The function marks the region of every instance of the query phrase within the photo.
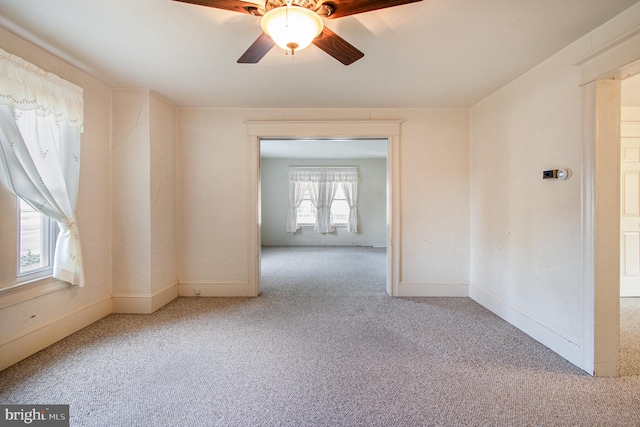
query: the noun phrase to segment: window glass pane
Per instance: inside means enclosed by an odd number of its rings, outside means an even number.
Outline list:
[[[25,274],[40,269],[50,267],[49,253],[50,231],[50,220],[46,217],[35,210],[20,198],[20,216],[19,221],[20,245],[19,254],[20,252],[19,274]]]

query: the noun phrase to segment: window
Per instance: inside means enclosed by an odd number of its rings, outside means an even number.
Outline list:
[[[348,224],[350,208],[345,196],[342,186],[339,185],[336,190],[333,202],[331,206],[331,210],[332,224],[339,226],[347,226]],[[308,186],[306,186],[304,192],[303,201],[297,209],[297,223],[301,225],[315,225],[317,211],[311,200]]]
[[[52,275],[53,261],[53,257],[58,230],[57,225],[55,221],[38,212],[20,198],[18,198],[18,260],[18,283],[34,280]]]
[[[290,166],[288,173],[289,196],[285,232],[296,233],[301,224],[308,225],[313,223],[315,232],[324,234],[334,232],[336,225],[346,226],[351,233],[357,233],[358,226],[357,197],[358,167],[296,167]]]
[[[29,204],[18,202],[19,227],[16,236],[19,249],[16,253],[17,282],[21,284],[40,277],[49,276],[72,285],[84,286],[80,237],[76,212],[80,171],[80,143],[84,120],[84,105],[82,88],[0,49],[0,97],[4,102],[0,103],[0,118],[3,136],[0,140],[1,162],[3,181],[9,191]],[[56,223],[42,217],[36,212],[41,212],[62,227],[56,237]]]

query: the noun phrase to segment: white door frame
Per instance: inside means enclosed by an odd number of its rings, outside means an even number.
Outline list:
[[[387,293],[392,296],[398,296],[398,286],[400,282],[401,254],[400,215],[400,120],[364,120],[361,121],[246,121],[250,149],[249,257],[249,296],[258,296],[260,292],[261,219],[260,210],[260,138],[315,139],[327,138],[336,139],[354,139],[358,138],[387,139],[387,289]]]
[[[619,209],[620,131],[620,80],[640,71],[640,28],[636,28],[590,54],[574,65],[580,66],[581,76],[583,116],[583,178],[582,182],[583,256],[583,328],[582,369],[596,376],[617,376],[619,364],[619,342],[620,254],[619,243],[620,221]]]

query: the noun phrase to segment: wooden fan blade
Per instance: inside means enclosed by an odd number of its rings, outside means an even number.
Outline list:
[[[261,35],[248,49],[238,60],[237,63],[258,63],[271,49],[275,44],[270,36],[263,32]]]
[[[334,11],[326,18],[337,18],[391,7],[422,1],[423,0],[328,0],[321,3],[327,5]]]
[[[349,65],[363,57],[364,54],[348,42],[326,27],[324,27],[322,33],[314,39],[312,43],[345,65]]]
[[[262,14],[261,8],[257,4],[249,3],[245,1],[237,0],[173,0],[175,1],[204,6],[221,9],[243,13],[258,15]]]

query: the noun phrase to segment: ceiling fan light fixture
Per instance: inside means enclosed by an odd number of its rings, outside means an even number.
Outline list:
[[[261,24],[263,31],[271,37],[277,46],[292,52],[303,49],[309,45],[323,30],[323,23],[322,19],[318,14],[311,10],[303,7],[293,5],[291,6],[281,6],[270,10],[262,16]]]

